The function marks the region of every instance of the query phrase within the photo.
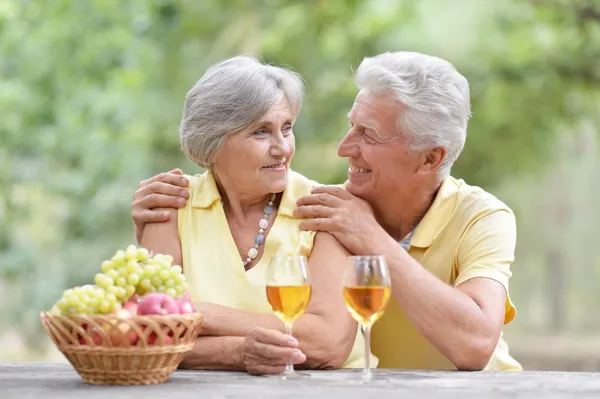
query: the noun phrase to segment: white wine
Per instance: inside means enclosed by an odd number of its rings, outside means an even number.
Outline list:
[[[295,285],[293,286],[267,286],[266,291],[268,300],[272,307],[275,314],[285,323],[292,323],[303,314],[309,302],[311,295],[311,285]]]
[[[390,288],[385,286],[352,286],[350,287],[344,287],[344,299],[348,309],[355,320],[362,325],[369,326],[373,325],[383,314],[386,306],[390,297]]]

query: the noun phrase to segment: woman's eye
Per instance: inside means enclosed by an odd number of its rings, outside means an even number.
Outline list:
[[[268,133],[265,129],[259,129],[257,130],[252,134],[257,135],[264,135]]]
[[[291,132],[292,130],[292,126],[291,124],[287,124],[286,126],[285,124],[282,130],[283,133],[286,134]]]

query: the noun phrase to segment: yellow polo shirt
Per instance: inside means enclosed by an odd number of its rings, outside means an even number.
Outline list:
[[[263,255],[256,265],[246,271],[228,224],[214,176],[209,170],[201,175],[186,176],[190,182],[188,187],[189,199],[185,207],[178,209],[178,232],[181,245],[183,268],[192,299],[199,302],[208,302],[246,311],[271,314],[273,312],[266,296],[267,266],[273,256],[295,254],[309,256],[312,251],[315,232],[300,231],[298,226],[302,219],[293,215],[297,199],[310,193],[317,183],[293,171],[289,171],[286,189],[283,194],[276,216],[269,233],[265,238]],[[347,368],[361,368],[364,363],[364,338],[357,326],[357,333],[352,350],[342,367]],[[378,359],[371,355],[371,363],[375,368]]]
[[[500,282],[509,293],[510,266],[513,261],[516,238],[516,222],[513,212],[497,198],[478,187],[470,186],[463,181],[448,177],[443,183],[432,205],[414,232],[408,253],[426,269],[447,284],[454,286],[476,277],[485,277]],[[379,359],[379,368],[440,369],[455,369],[452,363],[428,342],[414,327],[396,301],[390,300],[384,316],[374,325],[372,335],[372,351]],[[494,370],[522,370],[521,365],[510,356],[507,345],[501,336],[498,344],[486,368]],[[516,309],[507,295],[504,324],[514,320]]]

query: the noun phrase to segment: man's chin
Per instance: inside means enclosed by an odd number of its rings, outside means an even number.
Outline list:
[[[364,194],[365,194],[365,190],[362,189],[362,187],[354,185],[348,180],[345,184],[345,189],[351,194],[359,198],[363,198]]]

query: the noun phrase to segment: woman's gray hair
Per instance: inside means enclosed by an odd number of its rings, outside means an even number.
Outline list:
[[[210,168],[228,136],[256,123],[284,96],[288,102],[294,117],[299,113],[304,95],[304,84],[299,74],[283,68],[265,64],[250,56],[237,56],[212,65],[187,94],[180,129],[180,139],[183,150],[188,157],[203,168]]]
[[[448,62],[439,58],[413,52],[393,52],[365,58],[356,71],[355,80],[358,87],[367,91],[393,94],[403,105],[397,128],[406,136],[410,149],[417,151],[439,146],[445,148],[447,153],[439,171],[440,178],[444,178],[450,174],[451,167],[462,151],[466,138],[468,120],[471,116],[470,99],[470,91],[468,81]]]

